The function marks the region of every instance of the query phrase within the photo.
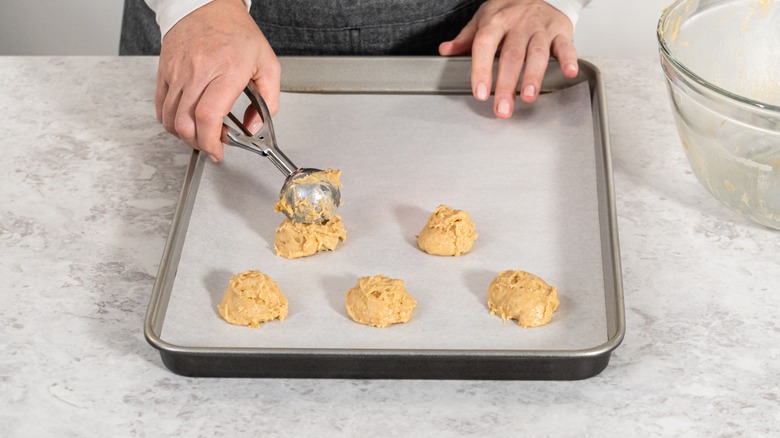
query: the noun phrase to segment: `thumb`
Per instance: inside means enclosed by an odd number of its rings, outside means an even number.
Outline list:
[[[475,19],[473,17],[454,39],[449,41],[444,42],[439,45],[439,54],[442,56],[449,56],[464,55],[470,53],[474,37],[478,27]]]
[[[258,91],[265,101],[271,115],[276,115],[279,109],[280,88],[281,68],[279,61],[272,52],[271,55],[262,60],[262,63],[257,71],[256,76],[252,79],[256,86]]]
[[[243,121],[244,126],[248,129],[251,134],[255,134],[260,128],[263,124],[263,121],[261,117],[258,113],[254,106],[249,104],[244,112]]]

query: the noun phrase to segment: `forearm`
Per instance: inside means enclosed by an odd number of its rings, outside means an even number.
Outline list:
[[[144,0],[147,4],[156,14],[156,19],[161,31],[161,35],[165,36],[168,31],[180,20],[193,11],[211,2],[213,0]],[[242,0],[248,11],[251,4],[251,0]]]
[[[573,26],[576,26],[580,13],[585,6],[591,2],[591,0],[545,0],[546,2],[560,11],[569,18]]]

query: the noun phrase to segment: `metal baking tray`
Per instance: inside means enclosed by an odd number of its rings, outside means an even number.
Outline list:
[[[604,300],[605,340],[598,345],[586,348],[522,349],[465,347],[451,346],[444,348],[407,348],[387,347],[367,348],[299,347],[194,346],[167,340],[163,330],[182,253],[206,160],[197,150],[192,154],[161,261],[146,317],[144,330],[147,341],[158,350],[166,367],[178,374],[190,376],[324,378],[484,379],[499,380],[574,380],[595,376],[607,367],[612,352],[624,338],[625,323],[621,271],[605,97],[599,71],[593,64],[580,60],[580,75],[572,79],[563,77],[555,60],[550,63],[542,88],[544,93],[554,92],[587,82],[590,95],[594,140],[598,233],[595,240],[600,247]],[[408,57],[282,57],[283,78],[282,91],[295,93],[338,94],[470,94],[470,58]],[[312,327],[312,336],[318,336],[317,327]]]

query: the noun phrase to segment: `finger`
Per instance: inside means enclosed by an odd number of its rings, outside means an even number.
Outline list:
[[[196,133],[195,114],[196,105],[201,98],[202,88],[196,87],[189,87],[182,92],[178,105],[174,121],[174,128],[178,136],[182,140],[188,145],[194,148],[198,149]]]
[[[463,55],[470,52],[474,36],[477,30],[477,18],[472,18],[453,40],[443,42],[439,46],[439,54],[442,56],[450,56]]]
[[[535,101],[538,96],[547,66],[549,62],[550,52],[550,42],[542,33],[536,33],[531,38],[528,43],[526,59],[526,65],[523,77],[520,96],[522,100],[528,103]]]
[[[178,110],[179,102],[181,98],[181,89],[169,88],[164,98],[161,117],[162,119],[162,123],[167,132],[178,136],[178,135],[175,129],[175,120]]]
[[[552,41],[552,49],[555,56],[559,62],[563,73],[566,77],[573,78],[578,74],[578,63],[576,49],[572,39],[563,35],[559,35]]]
[[[494,113],[501,118],[507,118],[511,116],[514,106],[514,102],[517,86],[526,55],[527,40],[522,36],[514,34],[509,34],[506,38],[500,52],[495,90],[494,103]]]
[[[223,139],[226,144],[228,137],[228,135],[231,131],[231,127],[225,124],[223,124],[220,132],[220,136],[221,142]],[[218,161],[213,158],[210,159],[215,162]]]
[[[167,82],[160,77],[158,77],[155,95],[155,111],[158,122],[162,123],[163,106],[165,98],[168,92],[168,86]]]
[[[504,35],[504,31],[500,27],[493,25],[479,28],[474,37],[472,47],[472,61],[471,82],[473,95],[480,101],[484,101],[489,98],[492,82],[493,64],[498,47]]]
[[[223,75],[216,78],[206,87],[194,110],[197,144],[199,149],[209,154],[213,161],[222,160],[223,150],[221,139],[223,120],[228,113],[246,85],[245,80],[232,76]]]

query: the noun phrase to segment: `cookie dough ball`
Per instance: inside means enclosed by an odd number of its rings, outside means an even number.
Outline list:
[[[517,320],[519,325],[525,328],[540,326],[548,323],[559,304],[556,288],[547,284],[544,280],[528,272],[512,270],[507,270],[498,274],[490,284],[488,290],[488,306],[491,313],[500,316],[503,320],[512,319]]]
[[[319,223],[306,223],[296,222],[286,219],[280,224],[275,233],[274,249],[279,256],[290,259],[308,256],[312,255],[320,251],[335,250],[339,242],[346,240],[346,233],[344,225],[339,215],[334,214],[330,219]]]
[[[430,216],[425,226],[419,234],[417,239],[418,247],[428,254],[446,256],[458,256],[469,252],[478,236],[473,222],[468,212],[464,210],[457,210],[445,205],[439,205]]]
[[[351,318],[358,323],[376,327],[387,327],[392,324],[408,322],[416,305],[415,299],[406,291],[404,281],[399,279],[393,279],[380,274],[372,277],[361,277],[356,285],[346,293],[346,310]]]
[[[232,276],[228,287],[221,302],[218,306],[219,314],[228,322],[232,324],[248,326],[256,328],[262,323],[276,319],[282,320],[288,315],[288,301],[275,281],[265,274],[258,270],[250,270]]]

